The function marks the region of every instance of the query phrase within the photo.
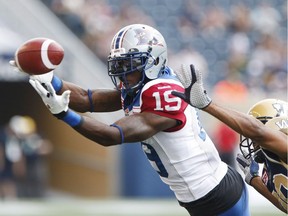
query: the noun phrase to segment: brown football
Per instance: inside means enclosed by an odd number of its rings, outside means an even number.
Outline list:
[[[64,55],[64,50],[62,46],[54,40],[47,38],[34,38],[27,41],[18,48],[15,54],[15,61],[20,70],[27,73],[31,75],[35,75],[44,74],[53,70],[62,62]]]

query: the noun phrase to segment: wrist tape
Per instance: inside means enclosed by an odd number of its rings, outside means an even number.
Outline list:
[[[69,109],[68,108],[67,112],[64,111],[58,114],[54,114],[54,116],[63,121],[72,127],[76,127],[80,125],[81,124],[83,120],[82,116],[75,112]]]
[[[58,93],[62,88],[63,84],[62,80],[58,77],[54,75],[53,76],[51,83],[53,87],[54,88],[56,93]]]

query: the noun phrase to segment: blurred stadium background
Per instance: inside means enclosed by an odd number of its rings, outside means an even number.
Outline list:
[[[16,176],[13,180],[19,190],[15,197],[4,196],[1,190],[0,215],[30,216],[101,215],[105,216],[128,215],[183,216],[188,214],[177,203],[169,189],[161,182],[148,163],[138,144],[131,144],[119,147],[103,148],[80,136],[65,124],[56,120],[46,109],[38,96],[30,87],[25,74],[14,71],[8,63],[19,45],[32,37],[47,37],[58,41],[65,48],[65,57],[60,67],[55,70],[58,76],[87,88],[110,88],[112,84],[106,73],[106,58],[109,52],[109,46],[113,36],[123,26],[134,23],[145,23],[158,29],[166,39],[169,51],[169,65],[176,70],[181,63],[193,63],[204,72],[206,85],[214,100],[241,111],[246,112],[252,104],[259,100],[270,97],[287,100],[287,0],[210,0],[60,0],[16,0],[12,1],[0,0],[0,93],[1,97],[0,116],[0,125],[6,126],[14,115],[23,115],[32,117],[40,135],[51,144],[51,151],[39,160],[41,177],[32,181],[23,183],[23,179]],[[284,215],[249,187],[252,216]],[[216,132],[220,124],[213,118],[201,113],[202,122],[212,137],[217,137]],[[88,114],[104,122],[110,123],[122,116],[122,111],[109,114]],[[27,188],[40,183],[36,181],[41,181],[38,193],[27,192]],[[233,158],[237,151],[238,136],[230,153]],[[0,178],[0,189],[3,182]]]

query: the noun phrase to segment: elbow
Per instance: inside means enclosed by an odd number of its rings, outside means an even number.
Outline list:
[[[118,141],[114,139],[104,139],[98,140],[100,139],[95,140],[97,139],[92,139],[93,142],[100,145],[104,147],[108,147],[123,144]]]
[[[103,147],[107,147],[119,145],[122,143],[107,142],[103,142],[101,143],[97,143],[103,146]]]
[[[115,137],[110,136],[106,136],[102,134],[102,136],[94,135],[88,134],[90,135],[86,134],[81,134],[85,137],[96,144],[100,145],[104,147],[108,147],[118,145],[122,143]]]

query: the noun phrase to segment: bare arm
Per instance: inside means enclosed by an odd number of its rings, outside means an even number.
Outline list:
[[[96,90],[91,90],[92,92],[92,97],[93,105],[94,109],[93,112],[109,112],[116,111],[121,109],[121,102],[120,98],[121,96],[119,91],[112,89],[98,89]],[[65,90],[69,90],[71,91],[70,98],[69,107],[74,110],[80,112],[86,112],[91,111],[90,109],[91,105],[90,104],[88,95],[88,91],[74,84],[69,82],[63,81],[63,86],[60,92],[58,92],[62,94]]]
[[[124,117],[114,123],[122,128],[124,137],[124,142],[137,142],[142,141],[150,137],[160,131],[165,130],[174,126],[177,124],[176,120],[165,117],[160,116],[152,113],[144,112],[145,113],[135,114],[131,116]],[[119,130],[115,127],[109,126],[89,117],[84,116],[82,124],[78,127],[74,129],[87,138],[98,143],[99,144],[105,146],[116,145],[121,143],[121,136]]]
[[[254,177],[251,181],[251,186],[253,186],[255,190],[256,190],[267,199],[275,206],[282,211],[286,213],[288,213],[280,204],[276,197],[273,196],[268,189],[264,184],[259,176],[258,177]]]
[[[246,114],[227,108],[221,106],[211,102],[208,106],[202,109],[224,123],[237,132],[253,140],[257,144],[265,148],[278,155],[283,161],[287,161],[287,136],[283,133],[279,131],[270,129],[258,120]]]
[[[176,96],[180,97],[191,105],[197,108],[202,109],[206,112],[213,116],[224,123],[237,132],[251,139],[254,143],[263,147],[278,155],[283,161],[287,161],[287,136],[283,133],[277,130],[270,129],[270,128],[262,124],[261,122],[249,115],[232,110],[213,103],[203,86],[202,75],[200,71],[196,70],[193,65],[181,65],[180,71],[175,71],[180,81],[183,85],[185,89],[185,93],[179,92],[171,92]]]

